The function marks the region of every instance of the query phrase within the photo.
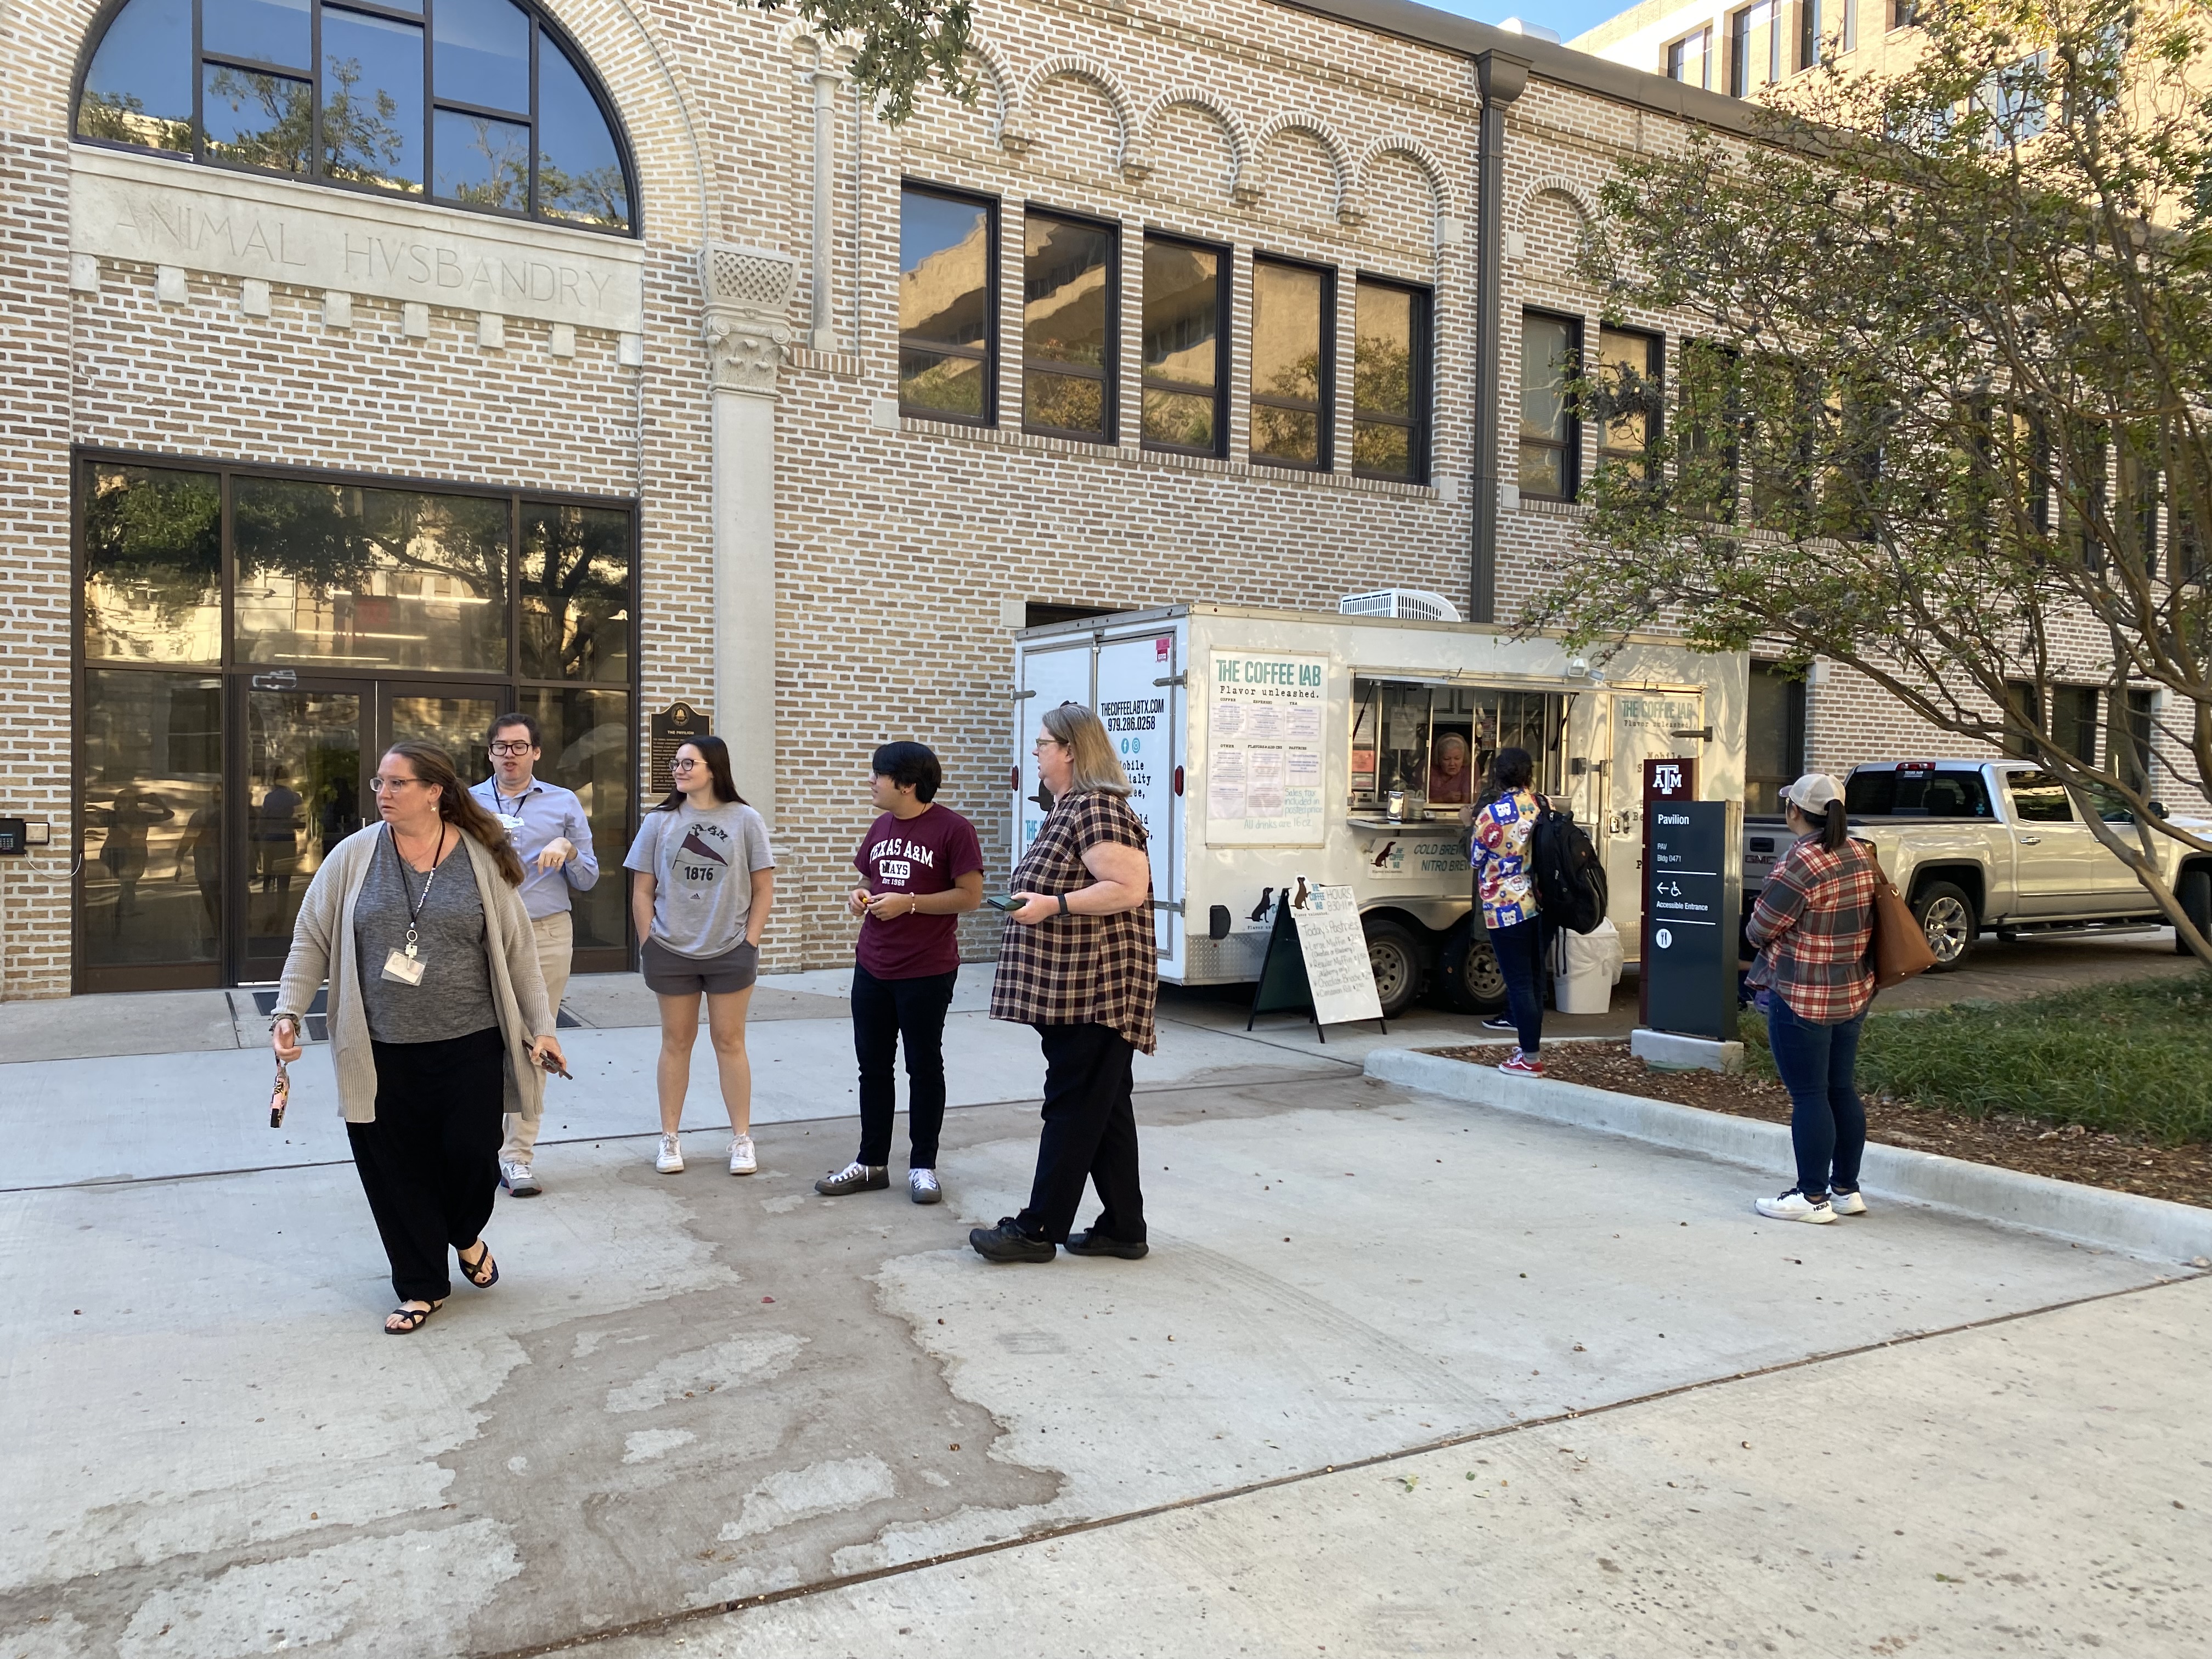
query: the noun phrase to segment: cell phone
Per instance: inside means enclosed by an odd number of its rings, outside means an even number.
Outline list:
[[[984,902],[994,909],[1002,912],[1009,912],[1019,908],[1025,901],[1011,895],[986,896]]]
[[[543,1069],[550,1074],[573,1080],[572,1073],[562,1065],[553,1057],[550,1051],[540,1053],[538,1062]]]

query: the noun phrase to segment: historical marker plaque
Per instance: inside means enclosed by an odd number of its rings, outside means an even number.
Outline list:
[[[707,714],[692,705],[680,702],[671,704],[666,709],[652,714],[649,720],[650,742],[649,772],[644,793],[648,799],[656,798],[674,786],[670,769],[678,746],[692,738],[711,734],[711,721]]]

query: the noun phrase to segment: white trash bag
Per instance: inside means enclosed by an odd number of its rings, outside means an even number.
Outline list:
[[[1563,1014],[1604,1014],[1609,1011],[1612,988],[1622,978],[1625,954],[1623,943],[1613,921],[1607,917],[1587,935],[1562,931],[1558,936],[1554,964],[1554,996],[1556,1011]]]

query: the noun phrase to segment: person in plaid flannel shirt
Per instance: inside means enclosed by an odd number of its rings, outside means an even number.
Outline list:
[[[1774,1064],[1791,1097],[1797,1185],[1775,1199],[1757,1200],[1758,1212],[1771,1218],[1822,1224],[1867,1211],[1858,1182],[1866,1132],[1864,1108],[1855,1085],[1855,1065],[1863,1024],[1876,987],[1868,957],[1873,927],[1877,871],[1872,848],[1848,836],[1843,791],[1832,776],[1808,773],[1781,791],[1786,823],[1798,839],[1770,875],[1746,930],[1759,955],[1748,979],[1765,1003]]]
[[[1053,800],[1046,818],[1013,873],[1013,898],[994,981],[990,1017],[1031,1024],[1038,1032],[1047,1063],[1040,1152],[1030,1199],[1019,1214],[970,1232],[971,1247],[993,1261],[1050,1261],[1060,1244],[1075,1255],[1136,1259],[1148,1253],[1132,1094],[1133,1053],[1154,1053],[1158,978],[1146,830],[1127,800],[1132,788],[1103,725],[1090,709],[1073,702],[1043,712],[1035,750],[1040,783]],[[1070,1236],[1086,1181],[1096,1186],[1103,1210],[1092,1228]]]

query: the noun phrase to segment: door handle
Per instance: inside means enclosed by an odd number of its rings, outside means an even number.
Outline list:
[[[2033,846],[2039,845],[2042,838],[2039,836],[2022,835],[2019,839],[2021,846]]]

